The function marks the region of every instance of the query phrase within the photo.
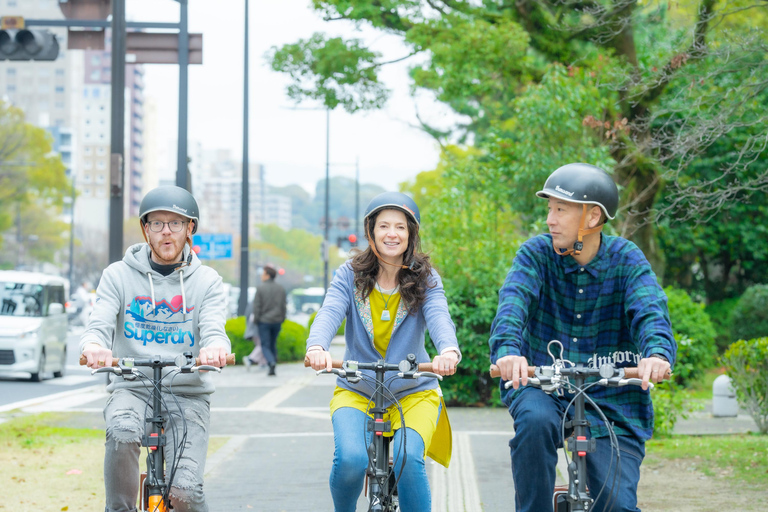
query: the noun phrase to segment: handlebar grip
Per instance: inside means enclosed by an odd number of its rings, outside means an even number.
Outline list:
[[[490,377],[493,378],[499,378],[500,376],[500,371],[496,364],[492,364],[489,371],[490,373]],[[532,366],[528,366],[528,377],[534,377],[536,367]]]
[[[236,354],[227,354],[226,361],[227,365],[234,365],[236,360]],[[83,355],[81,355],[79,361],[79,365],[87,365],[87,358]],[[119,359],[113,357],[112,364],[113,367],[117,367],[119,364]],[[200,366],[202,361],[198,358],[195,358],[195,366]]]
[[[432,362],[426,363],[418,363],[418,371],[423,372],[431,372],[433,369]],[[332,368],[339,369],[343,368],[344,361],[340,360],[332,360]],[[304,367],[311,367],[309,360],[306,355],[304,361]]]

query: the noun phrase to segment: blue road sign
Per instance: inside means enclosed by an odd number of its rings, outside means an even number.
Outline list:
[[[199,234],[193,235],[193,246],[198,246],[200,250],[197,256],[201,259],[209,260],[222,259],[231,259],[233,250],[232,238],[232,234],[223,233],[225,234]]]

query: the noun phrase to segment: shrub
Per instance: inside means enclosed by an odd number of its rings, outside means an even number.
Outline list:
[[[279,362],[284,362],[299,361],[303,359],[305,352],[308,330],[303,326],[290,320],[284,320],[277,342],[277,357]],[[253,344],[251,340],[243,338],[246,324],[244,316],[229,319],[226,323],[225,328],[232,345],[232,352],[236,354],[236,359],[239,365],[246,356],[250,354],[253,349]]]
[[[654,437],[671,435],[677,421],[688,417],[688,414],[691,409],[686,399],[686,394],[684,389],[673,381],[666,381],[656,385],[652,394],[654,413],[654,431],[653,433]]]
[[[731,315],[732,331],[732,339],[736,340],[745,339],[753,339],[768,336],[768,285],[755,285],[747,289],[741,297],[733,310]]]
[[[695,303],[684,290],[668,287],[664,290],[667,295],[672,328],[678,343],[677,360],[675,367],[676,381],[681,384],[685,384],[702,376],[705,370],[715,365],[717,350],[715,343],[716,332],[702,304]]]
[[[762,434],[768,434],[768,336],[747,341],[741,340],[731,345],[724,355],[722,361],[730,378],[740,404],[748,409]]]
[[[705,310],[709,315],[716,332],[716,345],[720,354],[724,353],[733,340],[732,335],[732,313],[739,300],[738,297],[714,302],[706,306]]]
[[[345,318],[337,331],[336,335],[340,336],[344,335],[345,331],[346,320]],[[307,327],[308,332],[310,328],[313,323],[316,316],[317,312],[313,312],[309,318],[307,326]]]

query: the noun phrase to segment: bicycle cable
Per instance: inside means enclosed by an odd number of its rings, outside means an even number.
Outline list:
[[[566,407],[565,412],[561,421],[561,437],[565,443],[565,425],[567,412],[574,404],[579,395],[583,395],[586,401],[593,407],[605,424],[607,429],[611,447],[611,452],[610,463],[606,475],[611,474],[614,460],[617,460],[617,468],[613,473],[613,478],[609,493],[609,499],[604,510],[612,510],[613,504],[618,498],[616,491],[618,480],[620,473],[620,451],[615,433],[609,421],[601,409],[586,392],[589,389],[598,384],[598,382],[584,385],[581,389],[567,381],[566,391],[574,395]],[[607,486],[607,479],[605,479],[601,488],[594,501],[596,504]],[[564,454],[567,466],[569,463],[568,450],[564,450]]]

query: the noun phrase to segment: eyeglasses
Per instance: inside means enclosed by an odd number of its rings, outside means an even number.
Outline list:
[[[149,225],[149,229],[153,232],[159,233],[159,232],[163,231],[165,225],[167,224],[171,232],[177,233],[181,231],[184,227],[184,225],[188,222],[175,220],[169,222],[153,221],[149,221],[147,224]]]

